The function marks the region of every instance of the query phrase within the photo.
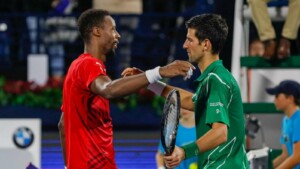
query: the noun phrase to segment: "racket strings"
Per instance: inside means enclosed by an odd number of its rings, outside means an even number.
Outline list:
[[[178,128],[179,119],[180,107],[180,96],[178,91],[174,89],[174,90],[171,91],[167,97],[164,107],[162,119],[161,138],[163,149],[164,147],[165,153],[166,155],[170,155],[173,151],[175,146],[177,130]]]
[[[178,117],[175,102],[176,104],[175,100],[172,104],[170,101],[171,105],[169,107],[168,113],[166,117],[165,126],[166,126],[165,131],[165,142],[167,146],[170,146],[176,134],[177,120]]]

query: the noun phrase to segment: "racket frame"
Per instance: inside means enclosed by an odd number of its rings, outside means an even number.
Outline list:
[[[168,94],[168,95],[165,101],[162,117],[161,122],[161,139],[162,145],[165,151],[165,155],[171,155],[175,147],[175,145],[177,133],[179,121],[180,111],[181,106],[180,103],[180,95],[178,90],[174,89]],[[177,107],[175,107],[177,113],[176,114],[175,128],[173,132],[172,133],[172,138],[171,143],[169,147],[166,146],[165,139],[165,133],[164,133],[166,125],[166,121],[170,112],[169,111],[170,107],[172,103],[170,103],[172,100],[173,95],[175,95],[176,101],[175,105],[177,105]]]

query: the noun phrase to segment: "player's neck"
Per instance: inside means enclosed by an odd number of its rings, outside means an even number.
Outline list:
[[[98,59],[104,62],[106,61],[106,59],[105,55],[102,54],[99,48],[95,48],[95,46],[89,45],[85,45],[84,52],[84,53],[88,53],[89,54],[93,57]]]
[[[289,119],[298,109],[299,111],[299,106],[293,105],[291,106],[289,106],[285,111],[284,109],[284,113]]]
[[[205,55],[199,63],[198,66],[201,72],[203,73],[209,65],[218,60],[219,60],[219,55],[215,54],[217,55],[207,54],[209,55]]]

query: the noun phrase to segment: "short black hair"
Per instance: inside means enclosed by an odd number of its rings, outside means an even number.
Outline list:
[[[77,24],[80,35],[82,38],[84,42],[88,42],[90,39],[90,34],[92,30],[93,27],[98,26],[100,27],[103,24],[105,16],[110,16],[109,12],[105,10],[101,9],[89,9],[85,11],[79,16],[79,18]]]
[[[220,53],[220,52],[223,47],[227,37],[228,33],[228,27],[226,22],[224,18],[223,19],[220,15],[214,14],[200,14],[202,15],[197,15],[189,19],[186,23],[186,27],[189,28],[196,29],[196,31],[195,36],[199,39],[197,40],[201,41],[205,39],[209,39],[211,41],[212,45],[212,54],[216,54]]]
[[[295,104],[300,106],[300,98],[295,98],[294,96],[294,102]]]

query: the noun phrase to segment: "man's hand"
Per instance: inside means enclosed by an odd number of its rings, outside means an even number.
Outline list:
[[[191,72],[191,68],[193,71],[195,68],[192,64],[187,61],[176,60],[171,63],[165,66],[161,67],[159,71],[161,76],[167,78],[173,77],[176,76],[180,76],[178,75],[185,77]]]
[[[192,69],[193,71],[195,68],[192,64],[187,61],[176,60],[166,66],[160,67],[159,72],[161,76],[161,77],[168,78],[174,77],[177,76],[190,77],[192,73]],[[126,68],[121,74],[123,77],[130,76],[138,74],[145,72],[135,67],[132,68]]]
[[[182,160],[184,160],[185,156],[185,153],[183,149],[179,147],[175,146],[175,148],[173,152],[170,156],[164,156],[164,160],[165,164],[167,167],[168,168],[173,168],[179,165]]]
[[[121,74],[122,77],[130,76],[138,74],[145,72],[139,69],[140,68],[133,67],[131,68],[127,68],[124,70],[123,71]]]

